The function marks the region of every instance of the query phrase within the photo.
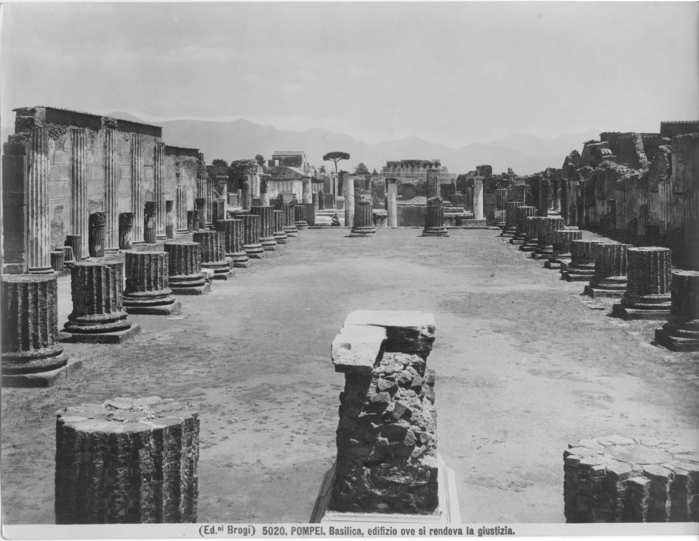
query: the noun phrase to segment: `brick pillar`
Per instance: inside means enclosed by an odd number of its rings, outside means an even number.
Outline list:
[[[553,250],[548,260],[545,264],[545,268],[554,269],[561,269],[564,263],[570,263],[571,259],[571,244],[573,240],[582,240],[582,231],[574,230],[561,229],[554,232]]]
[[[699,271],[676,270],[672,272],[671,291],[671,309],[668,321],[662,328],[655,331],[655,338],[658,343],[673,351],[699,351]],[[699,499],[697,505],[699,509]]]
[[[133,213],[121,213],[119,216],[119,248],[123,250],[131,250],[132,245]]]
[[[141,327],[130,322],[123,307],[123,294],[124,280],[123,265],[122,261],[109,261],[76,263],[71,270],[71,290],[73,309],[64,328],[64,332],[70,334],[66,341],[92,343],[119,343],[139,332]]]
[[[393,178],[389,178],[387,181],[387,195],[386,193],[387,201],[388,227],[393,228],[398,228],[397,195],[397,179]]]
[[[71,233],[80,237],[80,244],[73,245],[74,256],[78,262],[89,253],[88,241],[89,235],[89,214],[87,198],[87,175],[86,152],[86,131],[82,128],[71,128]]]
[[[506,202],[505,217],[505,228],[500,236],[512,237],[516,232],[516,207],[524,206],[524,202]]]
[[[95,212],[90,215],[89,222],[90,233],[89,244],[89,256],[99,258],[104,256],[105,250],[105,240],[106,216],[104,212]]]
[[[427,358],[432,348],[436,330],[432,313],[361,310],[349,314],[340,333],[332,342],[332,359],[337,371],[345,374],[345,387],[341,394],[340,419],[336,436],[337,452],[329,509],[336,512],[389,513],[428,515],[445,510],[438,510],[438,466],[436,412],[434,408],[434,372],[427,369]]]
[[[131,314],[170,315],[179,312],[181,304],[175,299],[169,286],[168,267],[168,254],[164,252],[125,252],[125,263],[126,285],[123,295],[123,304],[125,311]]]
[[[26,176],[27,224],[28,256],[28,272],[34,274],[50,274],[54,273],[50,263],[50,250],[49,192],[48,187],[49,175],[48,146],[48,138],[47,127],[34,127],[31,132],[31,142],[29,148],[29,170]]]
[[[223,239],[225,256],[231,259],[234,267],[245,268],[249,265],[249,258],[245,252],[244,248],[243,221],[240,219],[227,219],[223,220],[219,220],[217,224],[218,231],[222,233]]]
[[[526,240],[525,227],[526,219],[531,216],[534,216],[536,212],[536,208],[531,206],[521,206],[515,208],[515,233],[510,240],[510,244],[522,244]]]
[[[244,249],[249,258],[260,259],[264,256],[265,251],[263,247],[260,243],[259,234],[260,236],[260,216],[249,214],[238,215],[238,217],[243,220]]]
[[[555,238],[556,231],[560,230],[564,228],[564,220],[559,216],[547,216],[539,220],[539,224],[538,243],[535,252],[532,256],[534,258],[541,259],[539,258],[549,259],[553,252],[553,245]]]
[[[275,241],[279,244],[287,244],[287,235],[284,229],[284,210],[273,210],[273,234]]]
[[[166,231],[166,212],[165,173],[165,144],[161,142],[155,142],[154,170],[154,195],[156,206],[155,220],[156,224],[156,240],[164,240],[167,238]]]
[[[372,198],[370,194],[360,192],[355,198],[355,204],[354,223],[349,236],[352,237],[365,237],[374,236],[376,232],[373,221],[373,213]]]
[[[317,205],[318,210],[325,210],[325,194],[323,190],[321,189],[317,194]]]
[[[538,210],[538,215],[541,217],[547,217],[549,214],[550,188],[550,184],[549,180],[540,177],[538,180],[539,193]]]
[[[55,515],[57,524],[170,523],[192,523],[197,521],[199,439],[199,421],[197,413],[172,400],[155,396],[144,398],[113,398],[100,405],[88,404],[67,408],[58,413],[56,427]]]
[[[13,375],[37,373],[58,369],[67,364],[68,358],[64,353],[64,348],[58,343],[57,312],[57,279],[51,275],[3,274],[2,279],[2,308],[1,312],[3,336],[2,345],[2,365],[3,385],[12,384]]]
[[[169,241],[164,243],[164,248],[168,255],[168,263],[169,285],[174,294],[189,295],[199,295],[209,293],[211,289],[210,284],[206,282],[204,275],[201,271],[201,245],[196,242],[187,242],[181,241],[173,242]]]
[[[217,231],[211,231],[207,230],[193,233],[193,242],[198,242],[201,246],[201,267],[214,270],[214,274],[213,278],[219,280],[227,280],[231,275],[230,262],[226,259],[223,235]]]
[[[590,283],[585,289],[585,293],[593,297],[621,297],[627,287],[627,251],[628,245],[624,244],[610,242],[598,244],[595,248],[595,271]]]
[[[273,225],[273,208],[268,206],[253,206],[250,210],[251,214],[259,216],[260,220],[260,237],[259,241],[265,251],[275,251],[277,243],[274,236]]]
[[[448,236],[448,231],[444,225],[444,213],[441,198],[435,197],[428,200],[426,210],[426,214],[425,225],[422,236]]]
[[[564,278],[568,281],[590,281],[594,273],[594,251],[596,246],[608,241],[602,240],[573,240],[571,243],[571,260],[569,264],[562,264],[562,270]]]
[[[655,247],[628,247],[627,252],[627,269],[628,285],[620,303],[613,306],[613,315],[627,319],[647,319],[665,320],[670,316],[671,304],[670,286],[671,282],[671,250],[667,248]]]
[[[570,444],[563,454],[564,464],[564,510],[567,523],[691,522],[699,521],[699,461],[693,449],[652,438],[629,438],[617,435],[603,438],[589,439]]]
[[[144,242],[144,211],[143,170],[144,136],[141,134],[132,133],[131,139],[131,208],[133,215],[133,243],[140,244]]]

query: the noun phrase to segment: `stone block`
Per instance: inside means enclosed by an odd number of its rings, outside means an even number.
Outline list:
[[[386,330],[379,327],[356,325],[346,325],[334,339],[332,343],[332,359],[336,372],[349,372],[370,374],[374,366],[382,354],[383,350],[383,344],[386,339]]]
[[[364,325],[383,327],[386,331],[387,337],[385,347],[387,352],[422,352],[429,353],[436,336],[436,325],[432,314],[415,311],[363,310],[358,310],[350,313],[345,320],[345,326]]]

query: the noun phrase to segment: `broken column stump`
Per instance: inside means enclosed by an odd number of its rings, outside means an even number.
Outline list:
[[[249,214],[241,214],[237,216],[243,220],[244,242],[243,248],[250,259],[260,259],[264,257],[265,251],[260,242],[260,216]]]
[[[306,208],[304,204],[298,204],[294,205],[295,219],[294,224],[297,230],[304,230],[308,228],[308,223],[306,219]]]
[[[130,314],[165,315],[178,314],[181,308],[181,303],[175,299],[169,286],[168,265],[168,252],[125,252],[125,261],[126,287],[123,293],[123,307]]]
[[[295,211],[294,209],[295,205],[289,204],[277,203],[277,209],[284,211],[284,217],[285,223],[284,230],[288,238],[294,238],[298,236],[298,230],[295,224]]]
[[[575,229],[560,229],[554,232],[553,251],[544,265],[545,268],[552,269],[560,269],[564,263],[571,263],[571,245],[573,241],[582,239],[582,231]]]
[[[71,291],[73,310],[69,316],[61,335],[61,341],[81,343],[120,343],[140,332],[140,325],[130,323],[123,305],[124,274],[122,261],[112,260],[99,262],[87,261],[76,263],[71,270]]]
[[[259,241],[265,251],[276,251],[276,242],[273,229],[273,216],[274,208],[267,206],[252,206],[249,213],[259,216],[260,220],[260,236]]]
[[[193,242],[199,243],[201,246],[200,252],[201,256],[201,268],[210,269],[214,271],[213,279],[220,280],[226,280],[232,275],[231,264],[226,258],[222,234],[217,231],[202,230],[193,233]]]
[[[620,303],[613,305],[612,315],[625,319],[665,320],[670,316],[671,302],[670,286],[671,282],[671,250],[667,248],[655,247],[628,247],[627,252],[627,271],[628,285]]]
[[[564,277],[568,282],[579,281],[589,282],[593,277],[595,268],[594,259],[594,251],[596,246],[608,241],[602,240],[573,240],[571,243],[571,263],[561,263],[561,271]]]
[[[371,194],[364,193],[360,193],[355,196],[355,205],[354,222],[349,237],[369,237],[376,235],[376,229],[373,220],[373,207]]]
[[[5,274],[2,278],[2,385],[6,387],[48,387],[81,366],[81,362],[69,359],[60,343],[57,322],[58,317],[57,298],[57,281],[55,275]]]
[[[89,253],[90,257],[104,257],[104,250],[106,217],[104,212],[95,212],[90,215],[89,220]]]
[[[661,522],[697,522],[699,518],[699,457],[693,449],[652,438],[631,438],[616,435],[603,438],[584,440],[569,445],[564,454],[564,496],[566,523]]]
[[[622,297],[627,287],[627,262],[626,253],[629,245],[611,242],[597,244],[594,249],[595,264],[595,268],[593,276],[589,284],[585,288],[584,293],[594,298],[599,297],[604,297],[617,298]]]
[[[515,234],[510,240],[510,244],[520,245],[524,243],[526,239],[526,234],[525,229],[526,219],[531,216],[534,216],[536,212],[536,208],[532,206],[521,206],[515,208]]]
[[[60,273],[64,270],[65,266],[65,254],[63,250],[59,250],[51,251],[50,256],[51,264],[51,268],[55,271]]]
[[[441,198],[437,197],[431,197],[427,202],[425,224],[422,236],[432,236],[448,237],[448,231],[444,224],[444,211]]]
[[[244,268],[248,268],[250,261],[244,249],[244,240],[243,221],[240,219],[224,219],[217,222],[216,227],[223,237],[224,248],[225,256],[232,260],[233,267]]]
[[[655,338],[657,343],[673,351],[690,352],[699,351],[699,271],[672,270],[671,293],[671,309],[668,321],[663,327],[655,330]]]
[[[64,409],[57,414],[56,433],[55,511],[56,524],[172,523],[191,523],[197,521],[199,438],[199,419],[197,413],[172,400],[155,396],[144,398],[115,398],[100,405],[90,403]]]
[[[524,228],[525,236],[523,244],[521,244],[519,250],[530,253],[535,251],[538,245],[538,239],[539,223],[540,217],[536,216],[529,216],[525,218]]]
[[[287,243],[287,235],[284,229],[284,210],[273,210],[273,234],[274,238],[278,245],[285,244]]]
[[[65,245],[66,247],[70,247],[72,252],[72,258],[66,258],[64,262],[70,262],[71,264],[82,261],[83,257],[82,246],[82,235],[67,235]]]
[[[565,225],[565,220],[559,216],[540,217],[542,218],[538,222],[539,226],[538,237],[538,244],[533,254],[532,252],[532,258],[537,259],[549,259],[553,252],[553,245],[555,241],[555,235],[558,230],[564,229]]]
[[[168,284],[175,295],[200,295],[209,293],[211,290],[211,286],[206,280],[204,275],[201,271],[201,257],[200,253],[201,247],[200,243],[192,242],[179,241],[177,242],[165,242],[164,248],[168,255]]]
[[[506,202],[505,211],[505,227],[502,232],[500,236],[509,237],[513,237],[516,232],[516,209],[519,207],[524,206],[524,202]]]
[[[340,418],[337,434],[337,458],[333,469],[327,474],[310,522],[359,521],[405,521],[407,516],[418,516],[426,522],[447,522],[460,520],[454,492],[448,489],[453,482],[453,472],[445,467],[437,452],[436,411],[434,407],[434,372],[425,366],[437,333],[433,315],[419,312],[359,310],[349,314],[340,333],[332,342],[332,358],[336,371],[345,374],[345,387],[340,396]]]

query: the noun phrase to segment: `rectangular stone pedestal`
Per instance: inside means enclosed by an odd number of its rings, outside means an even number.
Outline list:
[[[175,303],[168,305],[144,307],[124,307],[125,311],[130,314],[155,315],[176,315],[180,313],[181,309],[181,303],[177,300]]]
[[[593,275],[575,274],[571,274],[570,272],[562,270],[563,277],[566,281],[571,282],[580,281],[589,282]]]
[[[655,330],[655,341],[660,345],[672,351],[679,352],[699,352],[699,340],[694,339],[671,336],[662,328]]]
[[[548,259],[551,255],[551,253],[537,253],[535,252],[531,254],[531,258],[534,259]]]
[[[584,290],[584,294],[588,295],[593,298],[622,298],[626,290],[607,290],[594,288],[590,285],[586,285]]]
[[[336,464],[325,474],[310,519],[310,523],[336,524],[345,523],[353,523],[440,524],[460,524],[461,520],[454,471],[446,466],[441,456],[438,453],[438,484],[439,488],[438,499],[439,503],[434,515],[403,514],[373,513],[359,513],[328,511],[336,472]]]
[[[65,365],[57,369],[40,373],[30,374],[16,374],[14,375],[2,374],[2,387],[32,388],[43,388],[52,386],[81,368],[83,363],[82,359],[69,359]]]
[[[211,286],[208,282],[202,286],[192,287],[180,287],[176,288],[171,286],[172,294],[181,295],[201,295],[206,294],[211,292]]]
[[[120,343],[134,336],[139,333],[141,329],[138,324],[132,324],[130,328],[125,330],[106,333],[88,333],[82,334],[59,331],[59,341],[71,343],[98,343],[107,344]]]
[[[628,308],[620,304],[614,304],[612,308],[612,315],[626,320],[655,320],[666,321],[670,315],[670,310],[648,310]]]

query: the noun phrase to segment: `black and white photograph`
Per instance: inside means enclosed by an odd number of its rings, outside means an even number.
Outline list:
[[[35,2],[13,1],[0,5],[1,262],[0,517],[4,539],[352,538],[672,536],[689,539],[699,534],[699,2]]]

